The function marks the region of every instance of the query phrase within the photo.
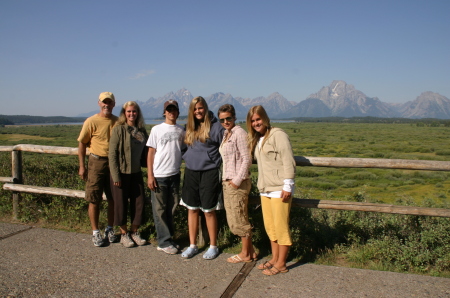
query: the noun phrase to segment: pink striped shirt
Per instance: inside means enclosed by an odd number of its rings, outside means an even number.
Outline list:
[[[247,141],[247,135],[246,131],[236,124],[231,130],[231,134],[229,137],[227,129],[225,131],[222,143],[220,147],[220,151],[223,161],[223,173],[222,180],[231,180],[236,186],[240,186],[243,180],[248,179],[249,175],[249,168],[252,163],[250,152]]]

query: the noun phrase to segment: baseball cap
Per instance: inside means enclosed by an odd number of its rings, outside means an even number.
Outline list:
[[[173,106],[176,107],[177,110],[179,110],[178,102],[175,100],[171,100],[173,99],[166,101],[164,104],[164,109],[163,114],[169,106]]]
[[[99,101],[100,101],[104,102],[103,101],[108,98],[112,100],[115,104],[115,98],[113,94],[114,93],[108,92],[103,92],[101,93],[100,93],[99,97]]]

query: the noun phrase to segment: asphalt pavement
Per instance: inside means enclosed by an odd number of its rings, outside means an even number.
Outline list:
[[[201,253],[190,259],[182,259],[180,255],[169,255],[157,250],[153,244],[132,248],[124,248],[119,242],[103,247],[94,247],[91,240],[91,235],[47,229],[18,224],[0,223],[0,297],[210,297],[241,297],[245,298],[262,297],[450,297],[450,279],[417,275],[309,264],[288,263],[289,272],[272,276],[265,276],[256,268],[255,263],[239,264],[230,264],[225,261],[231,254],[222,253],[216,260],[204,260]]]

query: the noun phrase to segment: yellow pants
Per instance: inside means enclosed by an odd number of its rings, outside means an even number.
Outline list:
[[[261,203],[263,215],[264,225],[267,233],[270,240],[276,242],[280,245],[290,246],[292,243],[290,232],[289,223],[289,215],[291,206],[292,198],[287,202],[283,202],[281,198],[273,198],[261,196]]]

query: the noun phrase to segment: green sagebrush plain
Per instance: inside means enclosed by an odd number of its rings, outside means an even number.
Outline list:
[[[293,208],[291,215],[291,229],[294,242],[289,258],[304,262],[413,273],[450,277],[450,219],[444,218],[347,211]],[[435,122],[427,123],[418,121],[410,123],[343,123],[313,122],[273,123],[289,133],[295,156],[441,160],[447,162],[450,158],[449,126]],[[450,208],[448,172],[375,169],[356,169],[297,167],[296,197],[348,201],[361,201],[443,208]],[[23,222],[32,222],[43,226],[81,232],[90,232],[86,201],[81,199],[33,194],[22,194],[19,219]],[[84,183],[77,177],[78,167],[77,157],[23,152],[23,168],[24,184],[84,190]],[[0,127],[0,145],[29,144],[76,147],[80,125],[57,125],[53,126],[30,126]],[[249,212],[254,229],[254,243],[262,257],[270,253],[269,243],[263,227],[261,209],[252,205]],[[222,250],[234,252],[240,240],[231,234],[226,224],[224,211],[218,213],[219,219],[219,244]],[[179,206],[176,219],[177,239],[182,244],[188,244],[186,211]],[[5,220],[11,220],[12,205],[10,192],[0,190],[0,216]],[[146,204],[146,223],[142,228],[142,235],[152,240],[155,236],[150,204]],[[0,176],[7,177],[11,175],[11,152],[0,152]],[[251,170],[254,183],[257,175],[255,164]],[[100,223],[105,223],[106,216],[102,212]]]

